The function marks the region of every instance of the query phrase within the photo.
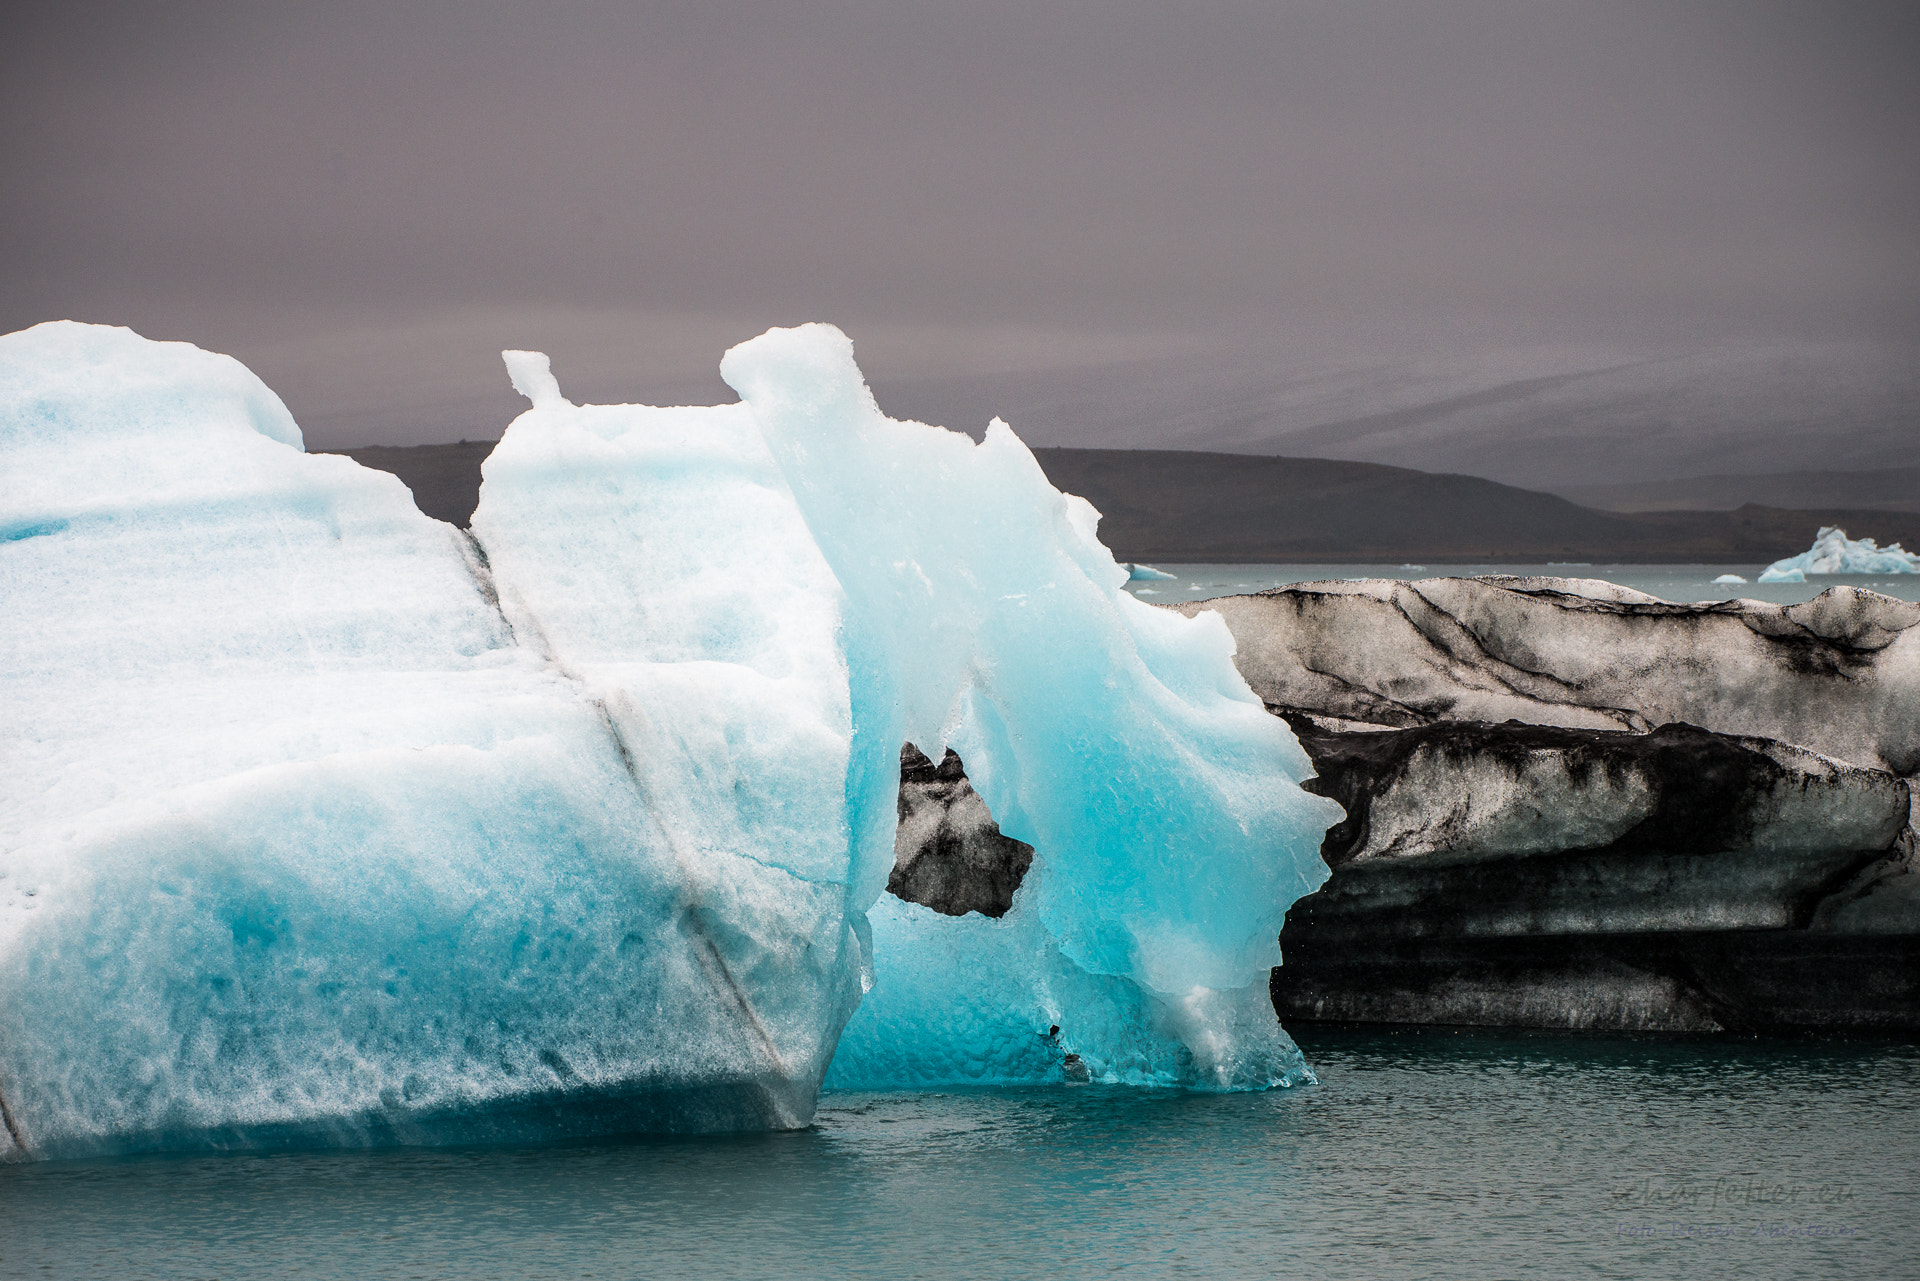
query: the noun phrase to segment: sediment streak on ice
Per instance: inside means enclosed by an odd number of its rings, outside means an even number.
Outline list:
[[[1590,729],[1648,731],[1664,723],[1685,722],[1724,734],[1769,738],[1907,777],[1920,772],[1920,747],[1911,728],[1920,720],[1920,606],[1842,584],[1809,601],[1784,606],[1749,599],[1677,605],[1602,581],[1489,576],[1475,578],[1302,583],[1259,594],[1175,605],[1182,612],[1217,611],[1238,638],[1237,666],[1268,705],[1353,724],[1403,728],[1444,721],[1522,722]]]
[[[505,617],[597,708],[662,839],[656,853],[680,888],[677,908],[716,990],[734,1002],[798,1123],[803,1123],[841,1028],[859,998],[864,905],[848,900],[850,846],[844,792],[851,727],[847,675],[835,637],[842,623],[841,599],[746,411],[740,406],[670,409],[570,405],[538,353],[508,353],[508,365],[534,405],[513,424],[488,460],[473,532],[485,551]]]

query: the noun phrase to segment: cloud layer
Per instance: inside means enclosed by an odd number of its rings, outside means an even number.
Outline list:
[[[1920,329],[1920,93],[1910,69],[1920,25],[1911,7],[1596,3],[1577,6],[1207,3],[731,4],[61,5],[21,20],[0,50],[6,261],[0,328],[63,316],[120,323],[234,352],[280,389],[318,444],[445,439],[495,432],[513,405],[492,362],[499,347],[549,345],[569,387],[590,398],[712,399],[719,348],[773,324],[829,318],[850,330],[890,410],[913,414],[990,399],[998,378],[1074,369],[1056,388],[1101,386],[1087,371],[1157,353],[1257,381],[1444,364],[1561,369],[1523,353],[1578,350],[1601,362],[1691,358],[1711,349],[1831,351]],[[1343,437],[1253,433],[1244,447],[1342,448]]]

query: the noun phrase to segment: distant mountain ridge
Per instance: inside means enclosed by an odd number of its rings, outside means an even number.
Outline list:
[[[1479,476],[1526,488],[1555,490],[1574,477],[1583,485],[1656,484],[1672,477],[1749,472],[1879,471],[1885,463],[1911,464],[1920,406],[1920,343],[1910,338],[1832,342],[1746,341],[1696,349],[1636,349],[1586,345],[1494,346],[1473,354],[1305,353],[1212,349],[1089,368],[1058,368],[920,382],[875,381],[876,394],[894,415],[955,426],[1002,416],[1031,444],[1080,448],[1168,449],[1340,459]],[[1747,500],[1774,506],[1846,506],[1845,495],[1777,501],[1757,494]]]
[[[1764,563],[1805,550],[1821,524],[1839,524],[1853,535],[1920,548],[1920,513],[1829,506],[1798,510],[1749,505],[1733,511],[1608,512],[1586,508],[1557,495],[1531,491],[1472,476],[1432,473],[1371,463],[1192,451],[1041,448],[1034,453],[1054,486],[1089,499],[1102,513],[1101,538],[1120,559],[1181,562],[1362,563],[1405,560],[1445,563],[1584,561],[1659,563]],[[371,446],[340,451],[367,466],[391,472],[408,485],[423,513],[464,527],[476,507],[483,463],[494,441],[465,443],[404,447]]]
[[[1555,486],[1552,492],[1585,506],[1607,511],[1730,510],[1750,504],[1782,508],[1850,507],[1863,510],[1920,512],[1920,465],[1865,471],[1817,471],[1744,475],[1721,474],[1685,477],[1666,481],[1577,486]]]

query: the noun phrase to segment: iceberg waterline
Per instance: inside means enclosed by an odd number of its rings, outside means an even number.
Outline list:
[[[1300,1080],[1305,1068],[1265,1001],[1284,910],[1325,876],[1316,848],[1339,808],[1298,788],[1307,758],[1233,670],[1231,638],[1216,615],[1187,619],[1132,600],[1084,502],[1058,493],[1004,423],[982,441],[881,415],[836,329],[777,330],[728,352],[721,371],[743,399],[707,409],[571,405],[537,353],[508,353],[512,381],[533,402],[490,457],[471,538],[419,514],[398,482],[339,457],[305,455],[285,406],[235,360],[117,330],[60,322],[0,338],[0,574],[7,772],[0,786],[0,1071],[8,1156],[275,1142],[454,1141],[646,1128],[710,1129],[805,1125],[825,1073],[852,1085],[1059,1079],[1069,1054],[1094,1078],[1237,1089]],[[1005,832],[1036,847],[1035,864],[1004,918],[951,918],[879,897],[890,871],[901,743],[958,750]]]
[[[1852,539],[1839,527],[1821,527],[1811,548],[1801,554],[1774,562],[1759,574],[1759,582],[1803,582],[1807,574],[1869,574],[1920,573],[1920,554],[1905,552],[1898,542],[1881,549],[1872,538]]]

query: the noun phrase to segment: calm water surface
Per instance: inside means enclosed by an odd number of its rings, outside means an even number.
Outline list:
[[[826,1096],[814,1129],[787,1135],[610,1142],[581,1146],[155,1158],[0,1168],[0,1275],[11,1277],[1423,1277],[1912,1277],[1920,1274],[1920,1046],[1898,1042],[1767,1041],[1444,1030],[1311,1030],[1301,1037],[1322,1083],[1289,1091],[1222,1097],[1090,1087],[938,1094]]]

